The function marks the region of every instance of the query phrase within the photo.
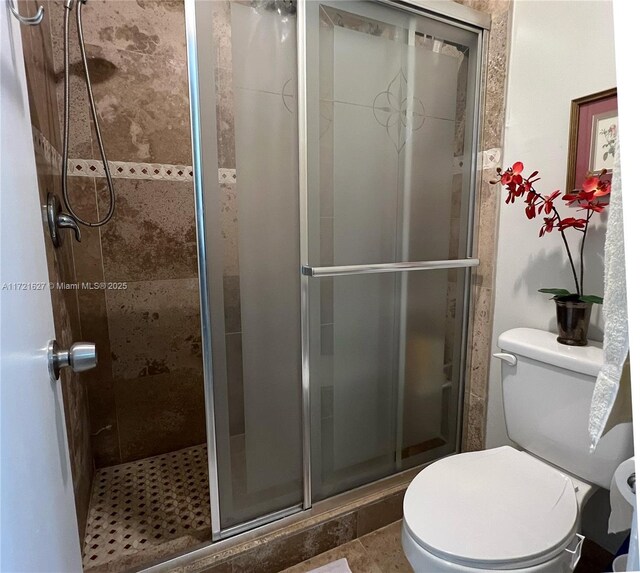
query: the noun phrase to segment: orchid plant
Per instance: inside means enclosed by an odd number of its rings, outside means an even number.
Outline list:
[[[539,232],[539,237],[557,230],[561,235],[572,271],[576,292],[572,293],[566,289],[556,288],[543,288],[538,291],[550,294],[560,300],[570,300],[601,304],[603,299],[598,295],[584,295],[584,247],[590,223],[594,215],[603,211],[608,204],[607,197],[610,193],[610,182],[605,179],[606,170],[585,179],[580,190],[565,194],[561,199],[569,206],[576,207],[583,213],[583,217],[561,217],[554,202],[562,195],[559,189],[548,195],[542,195],[533,186],[540,179],[536,170],[527,177],[522,176],[524,166],[522,162],[517,162],[506,170],[497,169],[497,179],[490,183],[500,184],[508,190],[506,204],[515,203],[517,198],[524,198],[526,216],[530,220],[542,215],[543,223]],[[566,234],[570,228],[582,234],[579,255],[579,275],[570,249]]]

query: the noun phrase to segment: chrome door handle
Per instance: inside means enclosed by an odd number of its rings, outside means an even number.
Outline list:
[[[68,350],[60,350],[56,340],[50,340],[48,347],[48,363],[50,375],[54,381],[59,379],[60,369],[66,367],[70,367],[75,372],[82,372],[94,368],[97,364],[96,344],[87,342],[79,342],[72,344]]]

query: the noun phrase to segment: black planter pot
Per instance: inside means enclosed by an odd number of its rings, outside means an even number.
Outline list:
[[[563,344],[574,346],[586,346],[592,303],[566,297],[558,297],[554,299],[556,303],[556,311],[558,330],[559,335],[556,340]]]

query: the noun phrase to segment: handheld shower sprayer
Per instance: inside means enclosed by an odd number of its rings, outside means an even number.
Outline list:
[[[88,227],[99,227],[107,223],[113,216],[115,209],[115,195],[113,183],[103,142],[91,84],[85,47],[82,19],[82,7],[88,0],[65,0],[64,7],[64,119],[62,177],[62,192],[65,206],[75,221]],[[67,181],[67,170],[69,147],[69,109],[70,105],[69,84],[69,19],[75,1],[76,5],[76,20],[81,58],[83,65],[86,87],[98,146],[103,164],[109,192],[109,208],[105,216],[96,222],[88,221],[79,216],[72,206],[69,197]]]

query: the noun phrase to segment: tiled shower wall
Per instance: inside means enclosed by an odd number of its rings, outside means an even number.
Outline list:
[[[106,283],[106,288],[78,290],[79,318],[84,338],[96,342],[99,353],[99,368],[82,376],[88,392],[92,447],[96,466],[103,467],[204,443],[205,429],[193,188],[189,169],[177,167],[191,164],[191,151],[183,2],[167,0],[92,0],[83,9],[83,22],[89,66],[108,160],[127,163],[122,169],[112,169],[117,206],[113,220],[100,229],[83,229],[83,242],[73,244],[77,281]],[[108,209],[108,194],[87,100],[75,27],[75,15],[71,22],[70,158],[74,159],[69,184],[79,212],[92,221]],[[63,1],[49,2],[59,117],[62,123],[63,84]]]
[[[42,206],[46,204],[47,193],[54,192],[62,201],[60,180],[61,166],[55,154],[61,149],[61,141],[56,102],[56,75],[52,54],[50,27],[51,23],[48,9],[40,26],[21,26],[31,119],[34,135],[34,145],[39,193]],[[83,539],[94,467],[90,443],[89,414],[86,388],[77,375],[67,368],[62,370],[60,382],[62,386],[66,425],[80,539]],[[75,289],[53,288],[51,292],[56,340],[61,348],[68,348],[72,343],[83,339],[78,303],[78,293]],[[75,284],[77,280],[73,257],[72,244],[68,238],[59,249],[55,249],[43,224],[49,279],[53,283]],[[19,2],[20,13],[35,14],[39,4],[33,0]],[[45,140],[51,145],[42,145]]]

